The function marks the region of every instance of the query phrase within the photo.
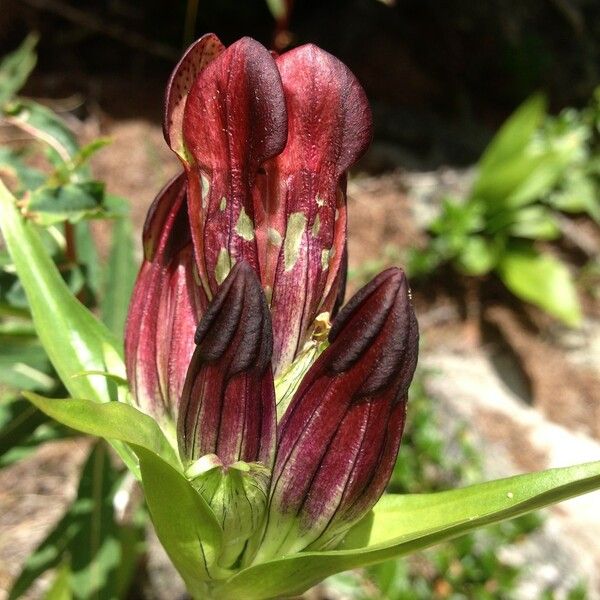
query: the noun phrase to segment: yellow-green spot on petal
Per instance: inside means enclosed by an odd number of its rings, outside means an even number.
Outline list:
[[[224,212],[226,208],[227,204],[227,202],[226,197],[222,197],[220,201],[220,203],[219,208],[221,212]]]
[[[219,285],[223,282],[229,273],[233,265],[229,252],[226,248],[221,248],[218,255],[215,270],[215,276],[216,280]]]
[[[291,270],[297,262],[303,235],[306,229],[307,221],[305,214],[301,212],[291,213],[288,219],[284,247],[284,259],[285,271]]]
[[[207,206],[208,198],[210,187],[210,181],[205,174],[201,174],[201,190],[202,206],[205,211]]]
[[[275,246],[280,246],[282,242],[282,237],[278,230],[274,228],[270,227],[267,230],[267,238],[269,243]]]
[[[331,251],[327,249],[323,249],[321,255],[321,264],[322,270],[327,270],[329,265],[329,261],[331,253]]]
[[[320,217],[317,213],[317,215],[313,223],[313,225],[311,231],[313,237],[317,237],[319,233],[321,224],[320,221]]]
[[[244,207],[242,207],[238,219],[235,229],[236,233],[246,241],[252,241],[254,238],[254,225],[252,220],[245,211]]]
[[[325,201],[323,198],[317,197],[316,198],[316,202],[319,207],[323,207],[325,205]]]

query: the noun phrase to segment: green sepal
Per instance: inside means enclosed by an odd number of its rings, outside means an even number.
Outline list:
[[[485,525],[515,517],[563,500],[595,490],[600,489],[600,461],[581,465],[532,473],[435,494],[393,495],[384,496],[371,512],[350,530],[337,550],[322,552],[306,552],[248,567],[235,575],[215,590],[215,596],[222,600],[242,599],[247,600],[262,600],[298,595],[325,578],[335,573],[380,562],[428,547]]]
[[[270,470],[259,463],[248,463],[241,461],[226,466],[222,464],[216,455],[205,455],[187,469],[186,474],[191,481],[192,485],[204,498],[222,527],[224,535],[224,548],[219,563],[226,567],[232,566],[240,556],[248,540],[263,524],[267,503],[270,478]]]
[[[135,451],[139,458],[142,481],[146,502],[158,537],[174,565],[182,577],[192,597],[198,599],[207,598],[207,584],[213,580],[227,578],[232,572],[218,566],[217,562],[221,554],[223,543],[223,531],[207,503],[181,472],[155,454],[142,447],[134,447]]]

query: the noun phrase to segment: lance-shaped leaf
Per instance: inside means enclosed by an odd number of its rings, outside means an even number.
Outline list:
[[[272,334],[270,316],[261,285],[253,269],[246,262],[239,262],[234,267],[209,306],[196,332],[197,348],[191,361],[182,395],[178,424],[178,438],[180,454],[184,460],[190,462],[212,453],[226,466],[238,461],[253,462],[259,461],[268,468],[272,466],[275,443],[275,401],[273,377],[270,366],[272,347]]]
[[[253,566],[238,572],[215,592],[221,600],[262,600],[299,595],[323,579],[335,573],[380,562],[420,550],[489,524],[515,517],[574,496],[600,489],[600,462],[532,473],[433,494],[396,495],[384,496],[369,514],[351,530],[342,549],[320,552],[308,551]]]
[[[71,395],[87,398],[96,402],[106,402],[116,397],[115,386],[107,382],[106,378],[94,373],[107,371],[118,376],[125,373],[118,342],[105,326],[96,319],[93,314],[74,298],[43,245],[42,240],[32,224],[21,218],[11,194],[0,180],[0,228],[27,297],[33,320],[39,338],[55,369]],[[113,445],[130,469],[135,472],[137,468],[135,459],[129,449],[115,441]]]
[[[360,291],[339,314],[330,333],[331,344],[307,374],[280,424],[278,450],[273,475],[270,511],[264,537],[255,562],[303,550],[328,547],[375,504],[387,484],[396,458],[404,423],[406,395],[416,365],[418,344],[417,324],[410,302],[408,285],[402,271],[393,267],[382,273]]]
[[[286,53],[276,60],[282,78],[288,114],[288,142],[283,152],[267,165],[270,192],[264,199],[264,214],[259,214],[261,270],[265,287],[273,289],[271,304],[275,336],[273,362],[277,373],[291,362],[302,346],[317,314],[332,310],[342,281],[343,257],[346,238],[346,172],[366,150],[372,137],[371,113],[366,96],[355,76],[336,58],[313,45],[306,45]]]
[[[193,333],[197,325],[204,300],[202,290],[194,278],[194,263],[186,201],[186,181],[183,174],[171,181],[159,194],[149,210],[143,232],[144,258],[131,299],[126,328],[125,349],[127,371],[134,399],[140,408],[163,422],[170,417],[175,419],[187,368],[194,349]]]
[[[183,160],[187,161],[183,138],[183,118],[186,101],[192,85],[199,74],[208,64],[222,52],[225,48],[214,34],[210,33],[203,36],[192,44],[186,51],[171,75],[166,89],[163,124],[163,131],[165,139],[174,152],[180,156]]]
[[[183,121],[184,142],[189,155],[187,169],[189,188],[190,221],[200,276],[209,293],[214,294],[235,262],[244,258],[253,268],[258,269],[252,197],[252,188],[259,168],[263,163],[283,150],[287,136],[287,122],[284,96],[280,76],[272,56],[261,44],[249,38],[243,38],[214,59],[196,78],[187,99]]]

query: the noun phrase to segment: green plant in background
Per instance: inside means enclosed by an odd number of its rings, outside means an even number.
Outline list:
[[[573,278],[566,263],[544,243],[558,240],[562,235],[562,212],[586,214],[600,224],[600,163],[598,127],[600,115],[600,90],[588,108],[582,111],[567,109],[556,117],[547,117],[543,97],[536,96],[527,101],[513,114],[496,135],[484,153],[478,165],[475,180],[466,199],[445,198],[439,215],[429,226],[430,241],[426,249],[411,251],[408,270],[416,276],[429,274],[448,262],[463,274],[478,277],[493,271],[515,295],[536,305],[571,326],[577,326],[581,320],[581,309]]]
[[[0,177],[9,184],[16,198],[19,212],[37,225],[38,240],[49,261],[47,265],[56,271],[69,292],[100,314],[115,335],[122,335],[127,305],[137,269],[134,258],[126,201],[106,193],[104,185],[91,177],[87,161],[108,142],[100,138],[81,148],[71,131],[57,114],[34,101],[17,96],[36,63],[36,36],[29,36],[19,48],[0,63],[0,121],[26,133],[28,137],[0,146]],[[27,591],[37,577],[49,569],[59,568],[48,598],[109,598],[124,597],[141,550],[143,526],[143,514],[119,522],[114,500],[119,491],[123,499],[124,469],[112,464],[103,443],[95,443],[83,469],[77,495],[63,517],[28,559],[9,596],[15,599]],[[19,396],[21,390],[54,394],[64,394],[64,388],[39,339],[34,324],[35,317],[11,256],[3,245],[0,249],[0,468],[26,457],[42,443],[73,435],[72,430],[58,424]],[[110,218],[112,222],[112,243],[107,265],[101,265],[92,237],[89,220]],[[48,323],[58,333],[64,322]],[[46,297],[44,310],[51,310],[51,299]]]

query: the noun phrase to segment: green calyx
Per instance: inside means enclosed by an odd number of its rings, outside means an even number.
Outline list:
[[[229,568],[234,567],[239,561],[249,539],[262,525],[266,511],[270,476],[270,470],[259,463],[249,463],[238,461],[230,465],[224,465],[215,454],[203,456],[188,467],[186,474],[192,485],[201,495],[213,512],[223,531],[223,547],[219,562],[222,567]]]

